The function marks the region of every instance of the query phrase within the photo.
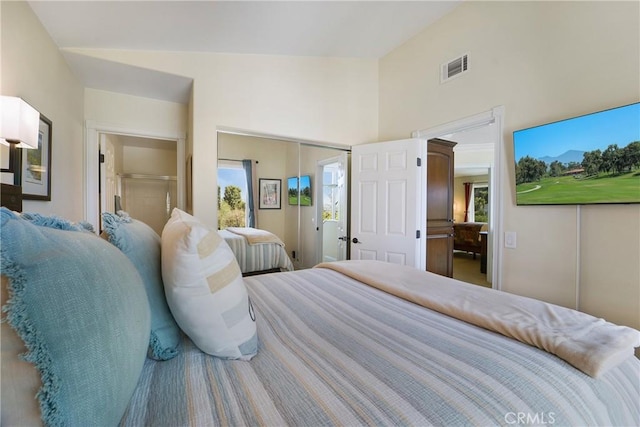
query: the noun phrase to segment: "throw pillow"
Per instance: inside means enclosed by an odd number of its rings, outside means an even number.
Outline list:
[[[258,343],[254,312],[245,287],[240,269],[232,251],[216,230],[209,228],[194,217],[176,208],[162,231],[162,272],[167,300],[175,319],[182,329],[203,352],[222,358],[248,360],[257,353]]]
[[[93,226],[89,223],[85,222],[73,223],[65,219],[54,216],[44,216],[37,213],[26,212],[19,215],[24,219],[25,219],[34,224],[40,226],[71,231],[83,231],[94,232]]]
[[[108,240],[125,254],[137,269],[143,280],[151,311],[151,329],[148,356],[157,360],[167,360],[177,356],[180,339],[180,330],[173,317],[166,302],[162,277],[160,252],[161,248],[161,239],[152,228],[143,222],[133,219],[124,211],[119,211],[118,214],[108,213],[102,213],[104,231]]]
[[[0,267],[9,280],[9,299],[3,308],[8,323],[24,343],[27,350],[24,359],[37,367],[42,385],[37,395],[42,419],[45,425],[115,425],[119,423],[138,381],[145,359],[150,327],[150,313],[142,279],[127,257],[111,244],[89,232],[65,229],[63,220],[52,219],[51,227],[36,225],[5,208],[0,208]],[[34,397],[31,393],[14,399],[25,402]]]

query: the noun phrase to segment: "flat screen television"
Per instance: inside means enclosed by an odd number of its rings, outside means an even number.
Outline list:
[[[288,185],[288,201],[289,205],[312,206],[312,196],[311,177],[308,175],[298,177],[291,177],[287,179]],[[297,202],[299,197],[299,203]]]
[[[640,102],[516,131],[513,134],[516,185],[516,205],[625,204],[640,203]]]

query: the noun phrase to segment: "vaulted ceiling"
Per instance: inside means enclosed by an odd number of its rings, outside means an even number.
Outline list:
[[[86,87],[184,103],[188,102],[190,79],[93,58],[63,50],[73,48],[233,53],[306,56],[380,58],[408,40],[458,6],[462,1],[449,1],[29,1],[30,6],[62,52],[70,66]]]

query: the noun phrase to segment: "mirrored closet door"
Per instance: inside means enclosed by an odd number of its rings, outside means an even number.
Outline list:
[[[279,237],[296,269],[309,268],[324,260],[345,259],[348,233],[348,149],[321,146],[294,141],[218,131],[218,229],[230,227],[252,227],[268,231]]]

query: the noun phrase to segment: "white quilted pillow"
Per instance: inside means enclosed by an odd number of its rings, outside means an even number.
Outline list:
[[[258,342],[254,312],[245,287],[240,269],[233,253],[226,242],[218,235],[217,231],[208,227],[192,216],[176,208],[163,230],[161,240],[162,274],[167,302],[176,321],[180,327],[202,351],[220,358],[250,360],[257,352]]]

